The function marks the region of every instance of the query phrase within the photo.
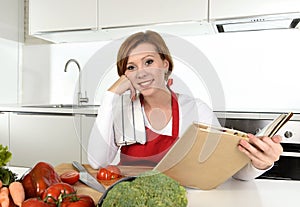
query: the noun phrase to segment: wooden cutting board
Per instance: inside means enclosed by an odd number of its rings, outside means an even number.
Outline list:
[[[82,194],[91,196],[96,204],[98,202],[102,195],[102,193],[95,190],[80,182],[80,181],[76,183],[75,182],[74,187],[77,192],[77,194]],[[135,176],[140,174],[146,171],[148,171],[153,169],[152,167],[144,166],[117,166],[120,168],[122,176]],[[72,165],[71,163],[64,163],[55,167],[55,170],[59,175],[65,172],[72,170],[76,170]],[[106,189],[118,180],[119,179],[114,179],[116,180],[105,180],[99,182],[104,185]],[[95,178],[98,171],[92,168],[89,165],[85,164],[83,165],[87,170],[88,172],[92,174]]]

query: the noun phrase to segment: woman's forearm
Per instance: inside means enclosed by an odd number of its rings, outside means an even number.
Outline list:
[[[99,108],[97,117],[93,127],[89,138],[88,149],[88,161],[92,168],[97,169],[102,166],[105,166],[111,163],[115,157],[118,148],[115,144],[113,128],[113,102],[117,95],[107,91],[104,97],[103,102]]]

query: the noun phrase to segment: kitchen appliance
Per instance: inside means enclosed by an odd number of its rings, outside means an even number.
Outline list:
[[[294,117],[289,121],[276,133],[282,137],[283,154],[282,152],[279,160],[275,162],[273,168],[266,172],[258,178],[270,179],[289,180],[300,180],[300,120],[297,114],[294,114]],[[234,129],[249,133],[256,134],[274,119],[279,114],[272,114],[268,113],[264,114],[242,113],[236,113],[226,117],[222,115],[219,120],[225,127]]]
[[[216,31],[217,32],[221,33],[228,32],[257,31],[261,30],[282,29],[289,29],[298,28],[300,24],[300,13],[298,12],[294,12],[290,13],[276,14],[265,15],[253,16],[251,17],[237,18],[218,20],[215,21],[211,24],[213,24]]]

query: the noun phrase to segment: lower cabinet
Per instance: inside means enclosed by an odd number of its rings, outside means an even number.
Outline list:
[[[82,152],[81,150],[82,156],[82,163],[86,164],[88,163],[87,154],[87,149],[89,137],[93,126],[96,119],[96,115],[82,115]]]
[[[17,113],[11,112],[10,117],[10,150],[13,156],[10,165],[32,167],[39,161],[45,161],[55,166],[61,163],[69,163],[74,160],[81,161],[81,115],[66,114],[66,115],[55,114],[21,113]]]
[[[1,143],[4,147],[7,146],[9,147],[9,112],[1,112],[0,110],[0,145]]]

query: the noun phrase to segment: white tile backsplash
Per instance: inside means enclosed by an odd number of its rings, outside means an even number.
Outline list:
[[[279,31],[265,31],[209,35],[179,39],[165,38],[174,57],[175,66],[173,74],[175,91],[184,92],[203,99],[215,110],[250,111],[284,111],[291,110],[300,112],[300,96],[295,95],[299,88],[299,66],[297,62],[300,45],[300,30],[283,30]],[[74,64],[70,64],[67,73],[63,72],[64,66],[68,59],[72,58],[77,59],[82,68],[82,87],[88,94],[91,103],[100,104],[103,92],[117,77],[115,62],[118,48],[122,41],[108,42],[72,43],[45,45],[24,46],[23,73],[22,81],[23,81],[22,101],[27,104],[38,103],[72,103],[74,99],[74,93],[78,76],[78,70]],[[226,97],[223,104],[218,103],[218,97]],[[179,42],[183,43],[182,47]]]

